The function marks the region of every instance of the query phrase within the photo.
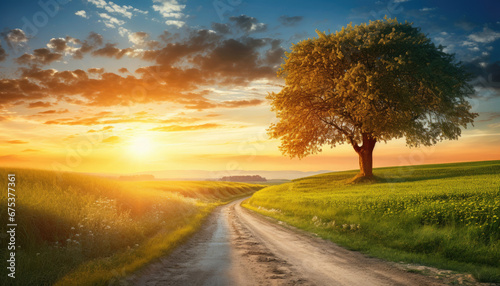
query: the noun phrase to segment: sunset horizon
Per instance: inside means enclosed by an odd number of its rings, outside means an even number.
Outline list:
[[[4,17],[0,53],[1,86],[0,111],[0,166],[92,173],[111,173],[122,174],[168,170],[202,170],[213,171],[256,170],[339,171],[359,168],[357,156],[348,144],[332,147],[325,145],[322,152],[299,160],[283,156],[279,150],[280,140],[268,138],[267,129],[277,120],[265,95],[280,90],[285,81],[275,75],[287,50],[299,41],[317,36],[315,30],[336,32],[351,22],[355,25],[389,15],[401,21],[407,20],[427,34],[436,45],[443,45],[446,52],[455,54],[458,61],[463,61],[474,74],[475,96],[469,100],[473,111],[479,114],[472,127],[470,123],[457,140],[446,140],[429,147],[407,148],[403,139],[377,143],[374,153],[374,167],[446,163],[500,159],[500,127],[498,82],[500,25],[493,14],[478,14],[485,9],[481,4],[471,7],[468,18],[459,18],[442,3],[431,7],[411,1],[396,1],[391,5],[364,3],[336,5],[323,3],[326,12],[312,12],[297,5],[282,15],[264,13],[257,8],[259,3],[230,4],[216,1],[209,5],[171,1],[153,1],[152,6],[141,3],[127,5],[99,0],[81,2],[49,1],[45,4],[22,5],[22,1],[8,4],[9,14]]]

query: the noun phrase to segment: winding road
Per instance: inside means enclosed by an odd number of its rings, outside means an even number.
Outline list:
[[[369,258],[360,253],[346,250],[333,243],[294,229],[277,224],[269,219],[241,207],[242,199],[217,208],[210,216],[200,231],[190,238],[187,243],[176,249],[169,255],[150,265],[123,280],[121,284],[136,285],[254,285],[428,285],[443,285],[439,280],[418,274],[407,272],[389,263],[373,258]]]

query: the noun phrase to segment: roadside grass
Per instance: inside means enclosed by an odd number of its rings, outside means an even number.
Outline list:
[[[374,173],[378,179],[376,183],[358,184],[347,183],[358,171],[351,171],[325,174],[298,179],[286,184],[267,187],[255,193],[244,206],[335,242],[350,249],[360,251],[369,255],[397,262],[401,261],[420,264],[472,274],[478,280],[484,282],[500,282],[500,161],[395,167],[374,169]]]
[[[18,226],[16,230],[16,279],[11,279],[5,274],[0,279],[0,285],[76,285],[102,285],[118,281],[123,277],[137,270],[152,260],[166,254],[198,229],[207,215],[217,206],[238,197],[250,194],[265,186],[223,182],[186,182],[164,181],[142,182],[121,182],[85,175],[36,170],[0,168],[0,185],[7,187],[7,173],[16,173],[16,222]],[[7,191],[0,194],[0,216],[6,220],[0,226],[1,233],[6,233],[7,203]],[[0,258],[4,261],[8,260],[7,238],[1,237]]]

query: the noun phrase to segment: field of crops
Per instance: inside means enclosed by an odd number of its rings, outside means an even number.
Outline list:
[[[16,174],[16,203],[15,207],[17,228],[16,235],[16,285],[92,285],[116,282],[122,277],[137,269],[149,261],[165,254],[195,231],[209,212],[216,206],[223,202],[256,191],[264,186],[224,182],[121,182],[100,178],[68,173],[59,173],[47,171],[0,168],[0,185],[7,187],[8,172]],[[6,234],[7,214],[7,191],[0,195],[1,216],[4,220],[0,226],[0,232]],[[0,258],[5,262],[8,258],[6,236],[1,236]],[[0,285],[9,285],[12,279],[2,274]]]
[[[375,169],[374,173],[379,179],[378,183],[353,185],[345,183],[355,175],[356,171],[332,173],[299,179],[283,185],[267,187],[252,196],[247,207],[315,233],[349,248],[394,261],[406,261],[471,273],[479,280],[500,282],[500,161],[481,162],[435,165],[412,166]]]

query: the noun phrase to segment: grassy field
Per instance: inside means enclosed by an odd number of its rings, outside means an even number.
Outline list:
[[[378,178],[378,182],[371,184],[347,184],[346,182],[355,175],[356,171],[330,173],[295,180],[289,183],[265,188],[255,193],[245,206],[249,208],[319,235],[349,248],[389,260],[416,263],[473,274],[477,280],[488,282],[500,282],[500,161],[412,166],[374,169],[374,173]]]
[[[7,212],[7,173],[16,173],[16,221],[18,225],[16,232],[16,255],[17,267],[15,280],[7,277],[5,270],[0,280],[0,285],[9,285],[14,281],[16,285],[101,285],[118,280],[152,260],[167,253],[196,230],[210,211],[216,206],[227,201],[246,194],[250,194],[264,186],[239,183],[219,182],[172,182],[164,181],[142,182],[120,182],[96,177],[67,173],[33,170],[10,169],[0,168],[0,186],[6,186],[0,197],[2,223],[0,227],[1,233],[6,234]],[[5,262],[8,258],[6,236],[1,236],[0,258]]]

